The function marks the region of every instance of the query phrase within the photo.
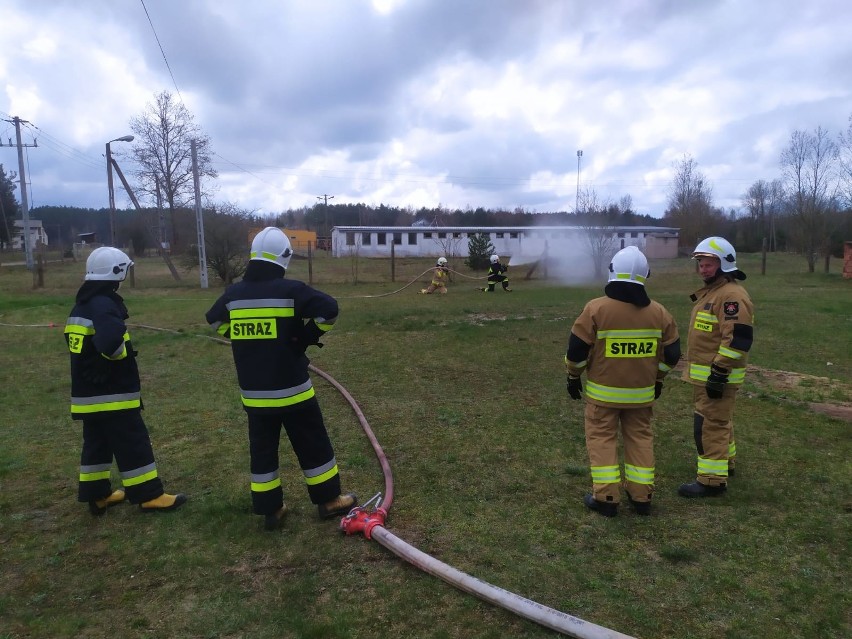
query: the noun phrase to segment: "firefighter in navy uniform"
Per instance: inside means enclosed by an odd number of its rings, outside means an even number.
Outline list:
[[[348,513],[358,502],[353,493],[342,494],[338,466],[308,371],[309,360],[304,353],[309,345],[321,346],[319,339],[333,326],[338,314],[338,304],[334,298],[301,282],[284,278],[293,251],[287,236],[278,228],[266,227],[252,241],[249,265],[242,281],[230,286],[206,314],[207,321],[222,336],[230,338],[243,406],[248,418],[252,502],[254,513],[265,516],[264,526],[268,530],[278,529],[286,512],[279,472],[279,444],[281,428],[285,429],[304,476],[310,501],[317,505],[320,517],[329,518]]]
[[[500,283],[504,291],[511,291],[509,284],[509,278],[503,274],[507,271],[508,267],[502,264],[498,255],[495,254],[490,256],[490,265],[487,278],[487,286],[481,289],[484,292],[494,292],[496,283]]]
[[[649,515],[654,484],[655,465],[653,448],[652,405],[660,395],[664,378],[680,359],[680,342],[676,323],[665,307],[649,298],[644,285],[650,273],[646,257],[638,248],[630,246],[613,255],[604,296],[589,301],[572,327],[565,358],[567,373],[567,389],[571,399],[582,399],[581,374],[586,371],[585,433],[593,486],[592,492],[584,497],[585,507],[607,517],[616,516],[620,497],[621,477],[617,447],[619,425],[624,447],[624,487],[634,511],[640,515]]]
[[[696,246],[693,257],[698,263],[698,273],[705,283],[703,287],[690,296],[694,304],[689,325],[687,355],[687,367],[684,372],[684,379],[693,385],[694,414],[693,429],[698,456],[696,481],[680,485],[678,492],[683,497],[719,496],[726,491],[728,478],[733,474],[736,451],[732,420],[737,392],[744,380],[748,356],[753,340],[753,304],[746,290],[738,281],[746,279],[746,275],[737,268],[735,248],[722,237],[708,237]]]
[[[122,298],[117,292],[133,263],[125,253],[113,247],[101,247],[94,250],[87,259],[85,281],[77,293],[75,305],[67,321],[64,333],[70,354],[71,376],[71,418],[84,422],[78,494],[79,501],[87,502],[92,515],[102,515],[110,507],[127,500],[139,505],[144,512],[158,512],[175,510],[187,501],[184,494],[165,494],[159,475],[148,432],[141,415],[141,390],[136,358],[125,323],[128,313]],[[119,470],[124,490],[112,490],[109,474],[114,457]]]

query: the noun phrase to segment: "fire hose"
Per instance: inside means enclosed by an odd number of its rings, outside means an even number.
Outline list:
[[[385,529],[385,521],[393,500],[393,481],[391,469],[384,452],[359,406],[349,392],[332,377],[320,369],[310,364],[311,370],[325,379],[341,393],[355,413],[381,465],[385,481],[385,495],[383,500],[380,492],[362,505],[355,508],[340,521],[340,529],[348,535],[363,533],[367,539],[373,539],[399,557],[426,572],[466,592],[553,630],[581,639],[634,639],[628,635],[603,627],[548,607],[473,577],[419,550]]]
[[[584,620],[543,605],[469,575],[419,550],[385,529],[385,521],[393,500],[393,478],[391,468],[383,450],[358,404],[348,391],[330,375],[310,364],[309,369],[329,382],[346,400],[354,412],[374,450],[383,472],[385,482],[384,499],[381,492],[360,506],[354,508],[340,521],[340,529],[348,535],[363,533],[367,539],[374,539],[381,545],[414,566],[440,579],[461,590],[555,631],[580,639],[636,639],[630,636]],[[141,324],[129,324],[135,327],[156,331],[183,334],[176,330]],[[205,335],[195,335],[228,345],[229,341],[221,338]],[[31,325],[1,324],[5,326],[54,327],[52,323]]]

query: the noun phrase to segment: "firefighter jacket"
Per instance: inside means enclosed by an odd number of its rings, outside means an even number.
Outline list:
[[[447,287],[446,286],[448,279],[448,272],[446,268],[440,267],[435,267],[433,272],[431,285],[437,288]]]
[[[717,279],[690,295],[695,304],[690,317],[687,353],[688,367],[684,370],[683,379],[695,385],[705,385],[713,364],[729,373],[728,384],[742,384],[744,380],[748,354],[753,342],[753,304],[745,288],[721,274]]]
[[[304,355],[307,346],[319,343],[319,338],[333,326],[338,314],[338,304],[334,298],[299,281],[284,279],[282,269],[261,262],[262,267],[278,268],[278,277],[246,280],[229,286],[206,314],[207,321],[221,335],[230,339],[244,408],[247,412],[280,413],[314,397],[315,393],[308,372],[309,359]]]
[[[109,281],[86,281],[78,292],[75,305],[67,319],[64,334],[70,356],[71,378],[71,414],[74,419],[111,414],[117,412],[141,409],[140,380],[135,356],[125,322],[129,315],[122,299],[116,292],[118,283]]]
[[[613,408],[637,408],[651,405],[654,400],[655,383],[663,379],[680,358],[679,336],[676,324],[671,314],[660,304],[648,299],[640,285],[629,283],[617,283],[622,286],[607,285],[607,296],[594,299],[587,303],[572,327],[565,363],[569,376],[579,377],[584,371],[588,374],[585,391],[588,403]],[[644,299],[640,305],[612,297],[612,291],[629,290],[624,287],[632,287],[640,290]]]
[[[499,262],[490,265],[488,273],[488,281],[500,281],[504,278],[500,277],[503,273],[507,271],[507,267]]]

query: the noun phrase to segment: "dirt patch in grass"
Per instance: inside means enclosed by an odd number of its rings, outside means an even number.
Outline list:
[[[840,380],[788,371],[775,370],[752,365],[748,365],[748,381],[763,391],[780,399],[798,401],[807,404],[809,410],[852,423],[852,401],[809,401],[808,397],[816,393],[848,398],[852,398],[852,385],[840,381]],[[683,359],[675,369],[679,373],[684,367]]]

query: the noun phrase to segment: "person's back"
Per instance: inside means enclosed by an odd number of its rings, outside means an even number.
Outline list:
[[[582,398],[581,374],[587,373],[584,425],[592,482],[592,491],[583,498],[584,505],[591,510],[608,517],[616,516],[620,497],[621,473],[617,448],[619,430],[624,444],[624,485],[635,513],[649,515],[655,475],[652,427],[652,406],[662,390],[662,381],[680,357],[679,335],[674,319],[663,306],[649,298],[645,289],[645,282],[650,273],[645,256],[634,246],[617,252],[610,264],[609,280],[604,290],[606,296],[590,300],[573,324],[565,357],[568,395],[576,401]]]
[[[663,330],[669,327],[673,321],[669,312],[660,304],[650,299],[648,306],[641,307],[629,302],[605,296],[590,301],[581,317],[588,317],[590,322],[588,335],[592,340],[588,359],[586,392],[588,401],[604,406],[633,407],[649,405],[654,399],[654,387],[659,371],[659,357],[662,353]]]

